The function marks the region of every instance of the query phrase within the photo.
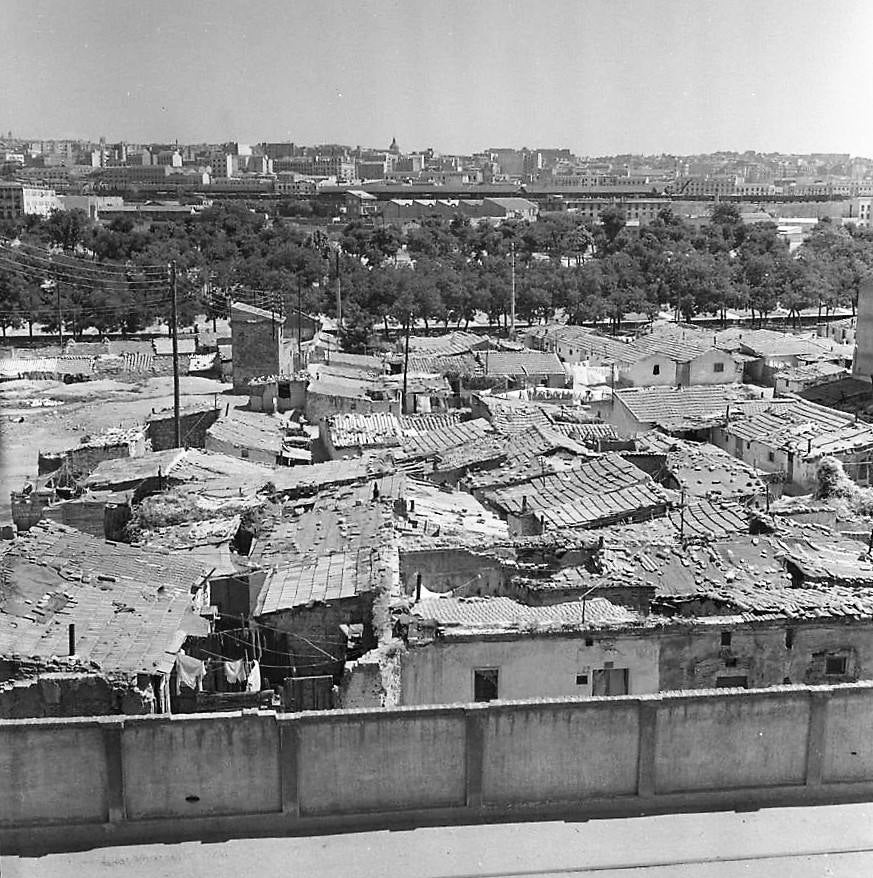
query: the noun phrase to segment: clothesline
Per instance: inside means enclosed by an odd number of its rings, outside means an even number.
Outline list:
[[[287,669],[291,667],[300,668],[323,667],[323,662],[303,664],[297,663],[291,663],[280,665],[267,664],[259,662],[260,667],[272,669]],[[198,650],[214,658],[223,661],[232,661],[227,658],[204,648],[198,648]]]

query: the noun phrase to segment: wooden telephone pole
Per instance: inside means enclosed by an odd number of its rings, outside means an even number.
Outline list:
[[[180,385],[178,351],[178,326],[177,303],[177,278],[176,263],[174,259],[169,265],[169,281],[171,297],[171,326],[173,373],[174,407],[174,438],[176,448],[181,447],[180,396]]]

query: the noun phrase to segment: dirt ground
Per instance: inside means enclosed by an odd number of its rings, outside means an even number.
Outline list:
[[[10,519],[10,490],[20,490],[26,480],[37,475],[38,452],[60,451],[77,445],[84,437],[112,427],[132,427],[143,423],[146,416],[154,410],[173,408],[173,378],[160,376],[133,383],[104,380],[68,385],[53,381],[14,381],[0,384],[0,523]],[[248,398],[230,395],[231,385],[204,378],[186,376],[181,379],[181,406],[213,399],[219,394],[221,404],[243,405]]]

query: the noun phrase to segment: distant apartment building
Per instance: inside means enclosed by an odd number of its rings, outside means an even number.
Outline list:
[[[604,198],[575,198],[571,197],[564,200],[567,209],[579,214],[586,219],[597,222],[604,211],[611,208],[618,208],[623,212],[628,221],[635,221],[640,225],[645,225],[656,219],[660,211],[668,207],[671,203],[669,198],[642,198],[626,199]]]
[[[868,196],[866,197],[858,197],[851,200],[849,204],[849,209],[847,221],[863,227],[869,227],[871,224],[871,204],[873,204],[873,197]]]
[[[0,186],[0,218],[11,219],[32,215],[46,217],[60,207],[57,195],[53,189],[26,185],[21,183],[11,182],[2,182]]]
[[[170,172],[170,167],[166,165],[136,165],[130,166],[109,167],[102,169],[96,179],[101,187],[111,189],[123,189],[136,186],[141,183],[156,183],[165,182]]]
[[[466,216],[474,222],[483,221],[502,221],[508,219],[516,219],[534,221],[538,214],[539,208],[536,203],[522,198],[511,197],[507,198],[463,199],[395,199],[380,204],[379,211],[384,221],[390,223],[416,222],[426,218],[438,217],[446,219],[451,219],[457,216]]]
[[[755,182],[744,182],[736,184],[736,194],[746,197],[770,197],[778,194],[778,190],[775,184],[771,183]]]
[[[358,220],[377,215],[379,211],[379,203],[375,196],[367,192],[360,190],[350,190],[346,192],[345,202],[347,215],[351,219]]]
[[[733,176],[690,176],[677,179],[674,188],[674,192],[685,197],[710,197],[731,195],[736,194],[737,184],[737,178]]]
[[[362,180],[367,180],[384,179],[389,168],[389,164],[387,160],[359,160],[357,163],[357,171],[356,176]]]
[[[279,172],[276,176],[274,187],[276,194],[301,197],[315,195],[317,190],[316,183],[312,180],[304,177],[294,172]]]

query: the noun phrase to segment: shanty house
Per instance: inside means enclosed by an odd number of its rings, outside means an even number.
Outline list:
[[[170,679],[178,653],[187,637],[207,634],[210,626],[198,613],[208,603],[208,568],[196,560],[141,547],[113,544],[53,522],[42,522],[4,547],[0,559],[6,585],[0,597],[0,716],[13,717],[166,712],[170,709]]]
[[[344,458],[356,457],[368,452],[400,447],[402,443],[402,433],[399,420],[393,413],[360,414],[354,413],[334,415],[323,420],[320,427],[320,437],[329,458],[333,460]]]

